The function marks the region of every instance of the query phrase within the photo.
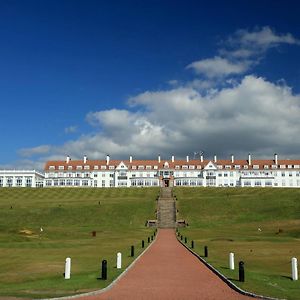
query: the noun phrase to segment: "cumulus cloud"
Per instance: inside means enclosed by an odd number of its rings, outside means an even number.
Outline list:
[[[259,63],[268,49],[276,47],[282,44],[296,45],[300,46],[300,40],[293,37],[290,33],[282,34],[277,33],[269,27],[266,26],[261,28],[256,28],[251,31],[247,29],[240,29],[223,41],[220,48],[217,51],[219,55],[211,58],[202,59],[191,63],[186,67],[189,69],[193,69],[196,73],[204,76],[210,78],[224,77],[237,74],[243,74]]]
[[[84,135],[78,139],[51,149],[51,157],[57,157],[63,158],[65,154],[69,154],[74,158],[82,158],[83,154],[87,154],[89,158],[98,159],[103,159],[107,153],[113,158],[126,158],[130,155],[141,158],[153,158],[159,153],[166,157],[174,154],[178,157],[183,157],[200,149],[205,151],[205,155],[211,155],[215,153],[224,156],[234,153],[239,156],[245,157],[249,151],[258,156],[271,155],[276,152],[287,157],[297,156],[300,145],[299,135],[300,131],[300,95],[294,95],[291,89],[282,83],[274,84],[261,77],[247,76],[231,87],[223,88],[215,93],[203,96],[195,89],[191,87],[182,87],[163,91],[145,92],[129,99],[129,109],[115,109],[91,112],[86,117],[87,121],[97,129],[94,134]],[[35,153],[34,149],[27,149],[26,153]],[[50,157],[46,155],[45,159]]]
[[[233,74],[239,74],[243,73],[248,69],[248,65],[247,62],[232,62],[225,58],[224,58],[218,56],[209,59],[205,59],[193,62],[186,67],[188,69],[192,69],[198,74],[203,74],[210,78],[221,76],[225,76]]]
[[[19,150],[19,154],[24,157],[30,157],[36,155],[41,155],[49,153],[50,149],[50,146],[48,145],[41,145],[36,147],[30,148],[24,148]]]

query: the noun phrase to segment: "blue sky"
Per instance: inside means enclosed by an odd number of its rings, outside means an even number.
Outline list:
[[[285,157],[299,157],[300,111],[300,5],[294,1],[72,1],[0,1],[0,97],[1,101],[0,128],[2,135],[0,168],[42,168],[46,159],[63,159],[67,154],[74,158],[81,158],[85,153],[90,158],[103,159],[108,152],[113,158],[125,158],[129,155],[140,158],[154,158],[159,153],[167,158],[173,154],[180,158],[202,149],[208,157],[217,154],[226,158],[231,152],[241,157],[246,156],[249,151],[258,157],[269,157],[275,152]]]

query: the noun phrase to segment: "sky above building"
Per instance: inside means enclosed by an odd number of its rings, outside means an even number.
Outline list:
[[[254,157],[267,158],[278,152],[279,157],[290,158],[300,157],[300,6],[297,1],[173,1],[130,1],[26,0],[0,1],[0,127],[2,139],[0,150],[0,168],[29,168],[42,169],[46,159],[63,159],[68,155],[75,160],[87,155],[89,159],[104,159],[108,153],[114,159],[126,159],[130,154],[135,158],[155,158],[159,153],[163,158],[195,156],[202,152],[209,157],[216,155],[226,159],[232,153],[241,158],[246,158],[250,151]]]

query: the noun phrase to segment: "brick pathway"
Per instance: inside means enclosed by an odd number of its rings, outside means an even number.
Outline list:
[[[173,300],[190,300],[194,299],[209,300],[219,300],[254,299],[242,295],[229,288],[226,284],[207,268],[194,256],[187,251],[177,240],[173,229],[160,229],[157,236],[156,240],[145,253],[136,263],[112,288],[107,291],[97,295],[80,297],[80,299],[91,300],[98,300],[102,299],[109,300],[117,299],[124,300],[148,300],[152,299]]]

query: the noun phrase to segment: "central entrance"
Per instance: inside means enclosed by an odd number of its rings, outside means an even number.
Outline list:
[[[169,179],[164,179],[163,182],[164,180],[164,185],[165,187],[169,187]]]

